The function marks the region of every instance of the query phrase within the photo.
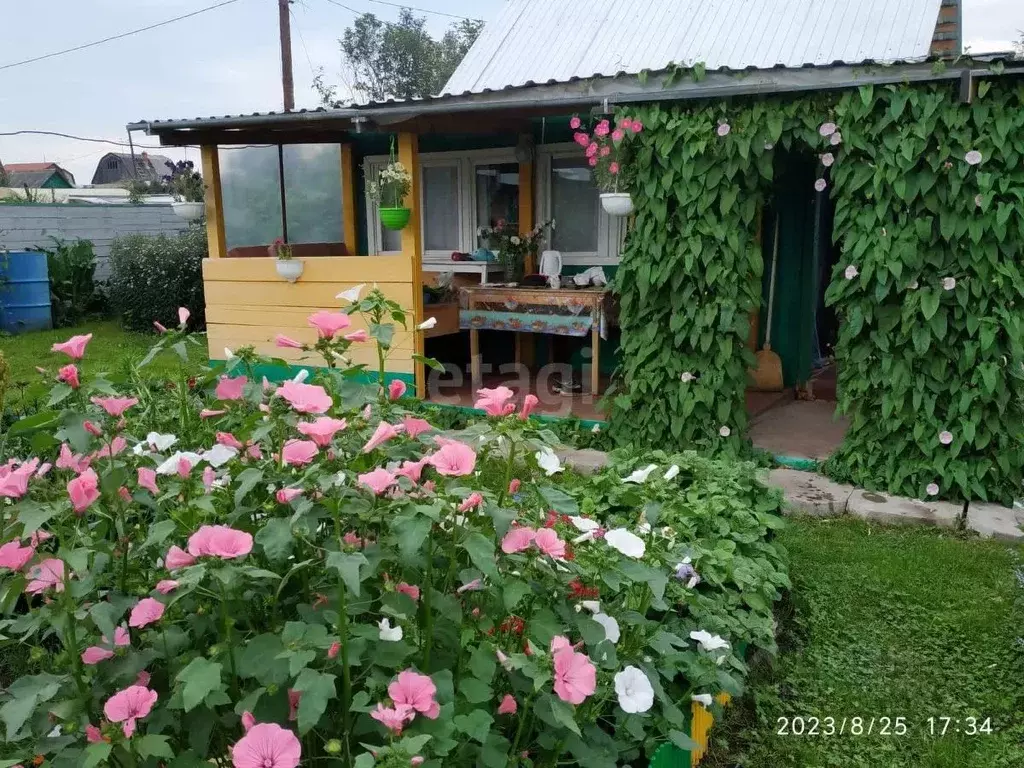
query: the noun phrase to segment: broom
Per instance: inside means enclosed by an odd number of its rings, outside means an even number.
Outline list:
[[[756,367],[752,372],[753,388],[762,391],[783,391],[783,376],[780,356],[771,350],[770,341],[771,336],[776,275],[777,258],[779,241],[779,217],[777,213],[775,220],[767,318],[766,335],[763,349],[756,353]]]

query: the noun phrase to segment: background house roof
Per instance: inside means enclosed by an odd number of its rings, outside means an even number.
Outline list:
[[[7,175],[9,186],[19,188],[26,186],[30,188],[40,188],[56,174],[67,186],[75,187],[75,180],[72,174],[55,163],[39,162],[37,163],[9,163],[3,164],[3,168]],[[54,186],[63,186],[59,180],[50,184]]]
[[[3,165],[4,169],[9,173],[20,172],[37,172],[54,170],[58,167],[55,163],[41,162],[36,163],[8,163]]]
[[[125,180],[134,178],[145,181],[158,181],[171,174],[171,169],[165,164],[172,162],[167,156],[140,152],[135,153],[135,173],[132,175],[132,155],[128,153],[112,153],[104,154],[98,162],[92,181],[94,185],[119,183]],[[107,167],[108,161],[112,159],[119,160],[118,168],[112,169]]]
[[[550,0],[508,0],[501,13],[488,24],[447,83],[443,93],[456,94],[553,81],[663,69],[671,63],[690,65],[701,62],[709,69],[729,69],[816,66],[838,63],[885,62],[925,60],[929,55],[943,4],[957,12],[958,4],[952,0],[692,0],[591,0],[587,3],[557,3]]]

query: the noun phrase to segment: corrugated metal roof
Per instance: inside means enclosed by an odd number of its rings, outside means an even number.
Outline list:
[[[836,63],[913,61],[927,59],[942,0],[629,0],[591,0],[586,3],[563,3],[550,0],[508,0],[498,17],[489,23],[444,87],[444,93],[456,94],[583,77],[664,69],[672,62],[682,65],[704,64],[708,70],[783,67],[822,66]]]

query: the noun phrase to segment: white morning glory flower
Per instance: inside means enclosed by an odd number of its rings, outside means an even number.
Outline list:
[[[706,708],[710,708],[713,702],[713,698],[711,694],[698,694],[691,696],[691,701],[697,702],[701,704]]]
[[[178,451],[169,457],[161,464],[156,469],[157,474],[164,475],[177,474],[179,461],[183,458],[187,460],[192,467],[198,464],[202,459],[201,455],[194,452],[184,452]]]
[[[151,446],[153,450],[160,452],[166,451],[176,443],[178,438],[172,434],[162,434],[155,432],[149,432],[146,437],[146,442]]]
[[[663,479],[667,481],[675,478],[680,473],[680,469],[678,465],[673,464],[663,475]]]
[[[309,370],[304,368],[299,370],[295,376],[293,377],[292,381],[296,383],[303,383],[309,376]]]
[[[726,438],[731,435],[731,430],[728,426],[724,425],[719,428],[719,433],[721,437]]]
[[[730,648],[730,643],[718,635],[711,634],[705,630],[691,631],[690,638],[698,643],[706,651],[711,651]]]
[[[230,348],[226,347],[223,350],[226,360],[230,360],[235,357],[234,353]]]
[[[620,707],[627,713],[640,713],[648,711],[653,705],[654,695],[653,687],[643,671],[634,666],[628,666],[614,676],[614,684]]]
[[[365,283],[361,283],[336,295],[335,299],[342,299],[352,303],[359,301],[360,295],[366,284]]]
[[[599,601],[591,600],[583,600],[580,604],[581,606],[589,611],[594,614],[600,613],[600,605]]]
[[[615,618],[603,613],[596,613],[593,617],[594,621],[600,624],[604,628],[606,639],[614,644],[618,642],[621,636],[619,624]]]
[[[393,642],[397,642],[403,640],[403,630],[401,626],[391,627],[389,618],[384,618],[378,623],[379,629],[379,636],[382,641]]]
[[[571,523],[581,532],[590,532],[595,530],[600,527],[600,524],[596,521],[589,518],[578,516],[571,516],[570,519]]]
[[[606,532],[604,539],[611,547],[626,556],[638,559],[644,556],[646,549],[645,541],[623,527]]]
[[[557,455],[549,448],[546,447],[541,451],[536,452],[535,455],[538,465],[545,473],[549,477],[564,470]]]
[[[857,267],[853,265],[850,265],[845,268],[844,275],[847,280],[851,280],[857,277],[859,274]]]
[[[696,376],[690,372],[685,372],[680,376],[682,383],[690,383],[696,380]]]
[[[237,455],[238,450],[232,447],[218,443],[201,455],[201,458],[206,461],[214,468],[218,468],[229,461]]]
[[[426,330],[431,329],[435,327],[437,323],[436,317],[431,317],[416,326],[417,330]]]
[[[651,464],[640,470],[636,470],[627,477],[623,479],[623,483],[634,483],[641,484],[646,482],[651,473],[657,469],[656,464]]]
[[[933,482],[926,487],[926,491],[929,496],[933,496],[937,495],[940,491],[939,485]]]
[[[955,289],[957,282],[955,278],[951,277],[945,277],[942,282],[943,288],[947,291],[951,291]]]

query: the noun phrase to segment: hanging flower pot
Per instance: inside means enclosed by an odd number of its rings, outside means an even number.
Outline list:
[[[302,274],[304,270],[304,261],[293,259],[279,259],[276,260],[276,270],[278,275],[289,282],[294,283]]]
[[[401,207],[383,207],[379,209],[381,222],[384,227],[390,230],[399,231],[403,229],[407,226],[411,213],[409,208]]]
[[[201,217],[205,211],[205,204],[202,202],[191,202],[177,201],[171,203],[172,210],[178,216],[188,221],[192,221]]]
[[[608,193],[601,193],[600,198],[604,211],[611,216],[618,217],[623,217],[629,215],[633,210],[633,205],[630,193],[622,192],[612,192]]]

